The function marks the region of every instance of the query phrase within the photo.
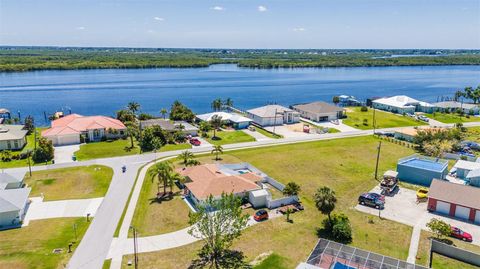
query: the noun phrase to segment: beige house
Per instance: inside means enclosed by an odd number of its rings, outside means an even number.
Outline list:
[[[19,150],[23,148],[27,143],[26,136],[28,131],[24,129],[24,125],[0,125],[0,150]]]
[[[336,120],[342,118],[344,109],[324,102],[318,101],[316,102],[308,103],[304,104],[300,104],[292,106],[292,108],[300,113],[301,117],[317,122],[328,121]]]

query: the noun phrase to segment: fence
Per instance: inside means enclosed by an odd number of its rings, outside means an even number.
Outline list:
[[[265,177],[264,179],[265,179],[267,183],[268,183],[277,189],[281,191],[284,191],[282,190],[286,187],[283,184],[279,182],[274,179],[269,177]]]
[[[476,266],[480,266],[480,254],[475,253],[465,250],[440,242],[436,240],[431,240],[430,255],[430,268],[432,264],[432,253],[437,253],[447,257],[467,263]]]
[[[289,197],[285,197],[274,200],[267,199],[267,205],[269,209],[271,209],[295,203],[299,202],[298,201],[298,196],[287,196]]]
[[[468,156],[452,153],[444,153],[442,157],[448,159],[456,160],[460,160],[460,159],[474,162],[478,159],[476,158],[478,157]]]

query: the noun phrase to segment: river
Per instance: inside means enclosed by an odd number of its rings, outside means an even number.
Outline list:
[[[440,96],[452,96],[455,90],[470,86],[475,87],[480,84],[480,66],[429,66],[383,67],[263,69],[240,68],[235,65],[213,65],[207,68],[165,69],[115,69],[42,71],[11,73],[0,73],[0,107],[6,108],[16,115],[19,111],[22,118],[32,114],[40,125],[48,125],[44,120],[44,112],[50,114],[58,110],[70,111],[85,115],[112,115],[131,101],[140,103],[142,112],[158,115],[161,108],[169,108],[173,100],[179,100],[187,105],[196,113],[210,112],[210,102],[216,98],[232,98],[236,107],[243,109],[247,109],[271,103],[286,105],[317,100],[330,101],[334,95],[346,94],[355,96],[361,100],[374,96],[387,96],[403,94],[425,101],[436,102]]]

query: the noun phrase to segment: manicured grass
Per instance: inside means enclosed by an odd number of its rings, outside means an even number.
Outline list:
[[[259,264],[252,268],[257,269],[268,269],[272,268],[279,269],[286,269],[290,268],[286,266],[285,263],[285,258],[274,253],[273,253],[264,260]]]
[[[316,189],[326,185],[336,191],[338,200],[335,212],[344,212],[350,219],[353,229],[353,240],[352,245],[386,255],[403,259],[407,258],[412,228],[402,224],[368,215],[355,210],[358,195],[373,188],[377,183],[374,179],[377,139],[373,137],[359,137],[259,148],[237,151],[231,151],[221,156],[223,163],[248,162],[282,183],[294,181],[301,186],[300,198],[306,210],[291,215],[293,223],[286,222],[284,217],[273,219],[246,229],[238,240],[234,242],[233,248],[243,251],[249,262],[263,253],[271,251],[284,258],[285,267],[293,268],[300,262],[305,261],[318,239],[316,232],[325,216],[316,209],[312,198]],[[140,260],[144,268],[154,268],[160,264],[166,268],[187,267],[201,246],[201,242],[171,250],[140,254]],[[413,153],[411,149],[391,143],[385,143],[382,147],[379,168],[380,173],[389,169],[394,169],[398,159]],[[213,157],[208,154],[197,159],[203,163],[213,162]]]
[[[428,114],[424,114],[426,117],[439,121],[443,123],[458,123],[471,122],[475,122],[480,121],[480,117],[468,116],[467,118],[466,115],[462,116],[456,113],[448,113],[450,114],[445,113],[435,112],[436,113]]]
[[[208,133],[209,137],[208,139],[207,137],[208,142],[215,145],[220,145],[236,143],[247,142],[255,141],[255,139],[249,135],[243,132],[238,130],[233,130],[235,131],[217,131],[216,134],[217,139],[213,139],[213,131],[212,131]]]
[[[427,125],[427,123],[421,121],[415,120],[409,117],[385,112],[378,110],[375,111],[376,123],[376,128],[384,128],[401,127],[412,126]],[[358,129],[365,130],[369,129],[373,129],[373,109],[369,108],[367,112],[362,112],[360,107],[348,107],[347,118],[342,121],[345,124]],[[367,124],[365,126],[364,122],[365,118],[367,120]]]
[[[180,144],[167,144],[163,146],[160,148],[160,152],[171,151],[179,150],[190,149],[192,148],[191,144],[187,143],[182,143]]]
[[[27,158],[22,160],[13,160],[8,162],[4,162],[0,160],[0,169],[8,168],[21,167],[28,166],[28,162]],[[26,152],[28,150],[33,150],[35,146],[35,135],[36,134],[32,133],[26,137],[27,139],[27,143],[23,149],[18,151],[12,151],[12,154],[18,154],[22,152]],[[46,128],[36,128],[37,134],[37,140],[41,135],[41,131],[45,129]],[[32,160],[30,165],[35,165]],[[40,163],[36,165],[41,165],[45,163]]]
[[[87,160],[91,159],[104,158],[118,156],[123,156],[136,154],[140,154],[140,149],[138,146],[136,140],[134,143],[135,147],[130,149],[131,143],[129,139],[120,139],[116,140],[99,142],[94,142],[81,145],[79,150],[74,153],[78,160]]]
[[[256,131],[265,136],[271,138],[276,139],[283,138],[283,136],[278,134],[274,134],[270,132],[269,132],[264,129],[257,127],[255,127]]]
[[[434,254],[432,261],[432,268],[439,269],[448,269],[455,268],[470,269],[479,268],[444,256],[438,254]],[[433,235],[433,234],[427,231],[422,231],[421,234],[418,252],[417,253],[417,264],[428,266],[429,261],[430,239]],[[454,246],[476,253],[480,253],[480,246],[469,243],[453,238],[447,238],[452,241]]]
[[[28,226],[22,228],[2,231],[0,233],[0,268],[64,268],[72,254],[68,253],[68,243],[74,242],[72,251],[75,250],[87,229],[90,222],[86,222],[85,218],[60,218],[54,219],[31,221]],[[58,255],[51,252],[57,248],[61,248],[62,252]],[[77,243],[75,239],[74,224],[77,228]]]
[[[189,226],[188,223],[188,214],[190,210],[186,203],[182,199],[180,190],[175,185],[173,199],[160,202],[156,200],[157,188],[157,178],[152,179],[152,177],[148,171],[146,177],[143,183],[142,188],[136,207],[131,225],[135,227],[141,236],[146,236],[172,232]],[[131,231],[129,231],[129,235],[132,236]],[[163,185],[160,190],[163,191]]]
[[[39,196],[43,193],[45,200],[83,199],[86,198],[103,197],[107,191],[113,175],[113,170],[109,167],[97,165],[88,166],[65,168],[33,172],[31,177],[27,174],[24,182],[32,188],[30,196]]]
[[[103,265],[102,268],[103,269],[109,269],[111,265],[112,259],[109,259],[105,260]]]

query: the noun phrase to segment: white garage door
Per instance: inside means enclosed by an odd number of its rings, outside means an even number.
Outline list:
[[[67,145],[78,144],[80,143],[80,139],[79,135],[66,135],[62,136],[58,136],[57,140],[58,144],[56,145]]]
[[[476,210],[475,221],[475,223],[480,224],[480,210]]]
[[[450,203],[439,201],[437,201],[436,207],[436,211],[439,213],[447,215],[449,215],[450,209]]]
[[[465,207],[457,205],[456,208],[455,213],[455,217],[468,220],[469,218],[470,212],[470,208]]]

